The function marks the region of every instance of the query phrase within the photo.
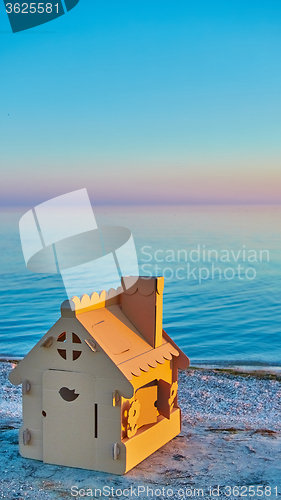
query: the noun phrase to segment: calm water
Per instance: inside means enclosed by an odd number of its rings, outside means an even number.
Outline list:
[[[216,362],[231,362],[276,364],[281,365],[281,214],[281,207],[220,207],[93,207],[98,224],[109,224],[124,225],[132,230],[136,244],[141,274],[165,274],[164,315],[164,326],[168,333],[189,356],[193,363],[201,361]],[[0,235],[1,245],[0,268],[1,319],[0,330],[0,356],[24,356],[59,317],[61,303],[66,297],[61,278],[57,276],[33,274],[26,269],[21,250],[18,229],[18,220],[28,209],[2,209],[0,213]],[[202,280],[199,284],[200,271]],[[212,251],[208,257],[208,249]]]

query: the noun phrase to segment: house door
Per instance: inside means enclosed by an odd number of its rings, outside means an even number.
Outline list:
[[[43,462],[76,467],[94,469],[96,465],[96,448],[95,444],[97,433],[97,412],[95,383],[95,379],[93,375],[84,373],[52,370],[48,370],[43,373],[43,409],[42,413],[43,417]]]

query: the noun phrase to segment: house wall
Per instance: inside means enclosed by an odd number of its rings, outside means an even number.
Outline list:
[[[135,391],[139,388],[156,379],[162,379],[169,383],[172,383],[172,378],[173,360],[165,360],[163,364],[156,363],[158,365],[154,368],[150,368],[149,372],[142,372],[142,375],[138,377],[134,375],[131,381]]]
[[[126,439],[124,442],[126,449],[126,473],[146,458],[179,434],[181,429],[181,418],[180,409],[178,407],[172,411],[170,421],[162,416],[158,417],[158,421],[156,425],[142,427],[135,436],[130,439]]]
[[[47,418],[42,415],[43,408],[42,397],[42,375],[45,370],[60,370],[94,374],[96,382],[96,402],[98,406],[98,437],[96,441],[96,457],[97,469],[122,474],[125,469],[125,448],[121,443],[121,406],[113,406],[112,394],[116,389],[121,396],[130,397],[133,393],[132,385],[126,380],[124,376],[103,351],[96,344],[97,352],[93,352],[83,340],[92,338],[78,320],[74,318],[61,318],[19,364],[16,369],[18,373],[14,375],[14,380],[19,377],[22,381],[28,380],[32,388],[23,397],[23,425],[20,432],[20,454],[25,457],[43,460],[43,419]],[[80,337],[82,344],[74,344],[74,349],[81,350],[82,354],[74,361],[70,357],[66,360],[61,357],[57,351],[58,348],[67,348],[66,343],[56,341],[57,337],[64,332],[69,336],[74,333]],[[31,436],[31,440],[28,445],[23,445],[22,433],[24,429],[29,429]],[[119,443],[120,453],[117,461],[112,459],[112,447],[114,443]],[[49,347],[40,347],[49,336],[53,336],[53,344]]]
[[[180,410],[177,406],[177,398],[176,398],[169,418],[165,418],[157,412],[157,422],[139,427],[135,435],[130,438],[126,437],[126,433],[123,424],[123,443],[126,448],[126,473],[147,457],[179,434],[181,427],[181,414]],[[170,385],[177,381],[177,358],[172,358],[172,361],[166,360],[162,365],[158,364],[156,368],[152,368],[147,372],[143,372],[140,377],[133,377],[132,381],[135,391],[133,397],[128,400],[122,400],[122,406],[125,410],[137,397],[137,389],[146,385],[155,380],[162,380]]]
[[[154,368],[151,367],[148,372],[142,372],[141,377],[133,376],[131,382],[134,388],[134,395],[130,398],[122,398],[122,438],[127,437],[126,431],[127,423],[126,413],[133,402],[137,397],[137,390],[156,380],[163,380],[169,384],[172,384],[173,380],[174,366],[175,363],[173,358],[172,360],[165,360],[163,364],[159,364]],[[148,396],[147,404],[152,404]],[[159,412],[157,410],[157,416],[159,416]],[[143,425],[143,423],[140,424]]]
[[[127,380],[118,368],[102,350],[97,343],[95,353],[86,345],[85,340],[93,340],[91,336],[76,318],[67,318],[63,317],[51,328],[18,366],[11,376],[11,380],[14,384],[26,380],[30,383],[31,389],[23,397],[23,425],[20,431],[20,454],[25,457],[43,460],[43,422],[45,418],[42,414],[43,409],[42,388],[42,378],[44,371],[49,370],[65,371],[92,374],[95,378],[95,400],[98,405],[98,436],[95,442],[95,456],[93,462],[93,469],[119,474],[123,473],[151,453],[145,452],[145,456],[137,454],[140,459],[136,459],[136,448],[132,442],[128,445],[129,441],[134,440],[138,435],[143,433],[145,426],[140,428],[136,435],[129,440],[122,440],[121,431],[122,410],[121,405],[113,406],[113,392],[118,390],[123,402],[132,403],[136,390],[152,381],[161,379],[170,384],[177,378],[177,369],[176,358],[165,360],[163,364],[159,364],[154,368],[150,368],[148,372],[143,372],[139,377],[133,376],[131,383]],[[82,343],[69,346],[67,343],[57,341],[58,336],[64,332],[69,339],[74,332],[80,339]],[[177,425],[170,430],[169,420],[163,424],[169,435],[174,435],[178,433],[179,421],[177,416]],[[27,428],[31,435],[31,440],[28,445],[23,445],[23,432]],[[113,460],[113,446],[117,442],[120,453],[117,460]],[[79,358],[73,361],[70,347],[76,350],[82,350]],[[58,353],[57,349],[65,349],[67,353],[67,359],[63,359]],[[50,337],[54,338],[52,343],[48,348],[41,345]],[[153,432],[148,429],[150,435],[153,439]],[[159,423],[164,420],[158,415]]]

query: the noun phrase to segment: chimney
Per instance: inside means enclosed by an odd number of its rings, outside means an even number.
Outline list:
[[[126,277],[122,279],[123,290],[122,297],[122,311],[150,345],[154,348],[158,347],[162,345],[162,326],[163,304],[163,299],[164,277],[140,277],[137,279],[134,277]],[[132,281],[132,286],[129,285]]]

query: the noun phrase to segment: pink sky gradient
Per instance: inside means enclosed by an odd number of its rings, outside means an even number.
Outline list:
[[[30,206],[67,192],[86,187],[90,195],[93,204],[205,204],[211,203],[218,204],[276,204],[281,203],[281,171],[279,167],[249,166],[237,168],[216,167],[212,165],[207,167],[201,166],[186,168],[179,166],[173,168],[166,165],[162,168],[155,164],[150,168],[147,164],[145,168],[137,167],[103,165],[98,168],[93,167],[51,168],[27,168],[20,172],[8,169],[2,177],[0,189],[1,205],[21,205]]]

